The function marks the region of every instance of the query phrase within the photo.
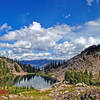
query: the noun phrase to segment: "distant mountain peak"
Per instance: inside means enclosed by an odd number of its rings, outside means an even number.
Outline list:
[[[50,63],[54,61],[58,61],[56,62],[61,61],[65,61],[63,60],[59,60],[47,59],[40,59],[36,60],[25,60],[21,61],[20,60],[21,64],[26,64],[26,65],[30,64],[35,67],[40,67],[41,68],[45,66],[45,65]]]

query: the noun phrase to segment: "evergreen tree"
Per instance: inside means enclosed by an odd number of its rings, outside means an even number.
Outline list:
[[[98,80],[100,80],[100,69],[99,71]]]
[[[61,64],[59,60],[58,65],[59,67]]]
[[[89,79],[92,80],[93,76],[92,71],[90,71],[89,75]]]
[[[83,76],[83,81],[84,83],[89,85],[89,77],[87,69],[86,68]]]
[[[86,68],[84,74],[87,75],[88,75],[88,72]]]
[[[71,72],[69,71],[68,70],[65,74],[65,80],[70,82],[72,75],[71,77]]]

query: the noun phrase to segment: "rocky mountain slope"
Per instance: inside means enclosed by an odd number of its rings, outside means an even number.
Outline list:
[[[0,76],[6,75],[9,74],[13,74],[20,73],[24,73],[24,72],[21,67],[18,63],[10,59],[4,57],[0,57]]]
[[[64,75],[67,69],[68,70],[69,70],[73,68],[80,71],[80,70],[83,71],[86,69],[89,71],[92,71],[93,74],[99,74],[100,72],[100,45],[94,45],[92,46],[91,46],[87,48],[79,54],[76,56],[70,59],[66,62],[60,67],[58,69],[54,70],[54,74],[53,77],[54,77],[61,81],[62,80],[64,79]]]

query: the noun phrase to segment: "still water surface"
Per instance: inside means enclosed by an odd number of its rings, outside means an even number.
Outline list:
[[[22,87],[28,87],[28,88],[32,87],[36,89],[42,89],[51,87],[51,86],[57,81],[53,79],[48,77],[44,77],[39,75],[27,75],[23,76],[19,78],[18,79],[18,81],[16,77],[15,81],[16,79],[17,81],[14,82],[13,86]]]

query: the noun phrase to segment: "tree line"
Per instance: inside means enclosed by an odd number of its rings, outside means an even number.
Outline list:
[[[36,73],[40,71],[40,70],[39,66],[38,68],[34,68],[36,67],[29,65],[31,64],[25,65],[27,64],[21,64],[21,66],[24,72],[32,73]]]
[[[46,65],[45,65],[43,69],[45,73],[48,73],[49,72],[53,69],[57,69],[58,68],[65,63],[65,60],[61,60],[57,61],[53,61],[50,63]]]
[[[80,71],[75,71],[77,70],[73,69],[69,71],[66,71],[65,76],[65,80],[69,82],[71,84],[75,84],[84,82],[85,84],[90,85],[100,85],[100,72],[99,70],[98,76],[99,77],[94,79],[94,77],[92,71],[88,72],[86,68],[84,72]]]

